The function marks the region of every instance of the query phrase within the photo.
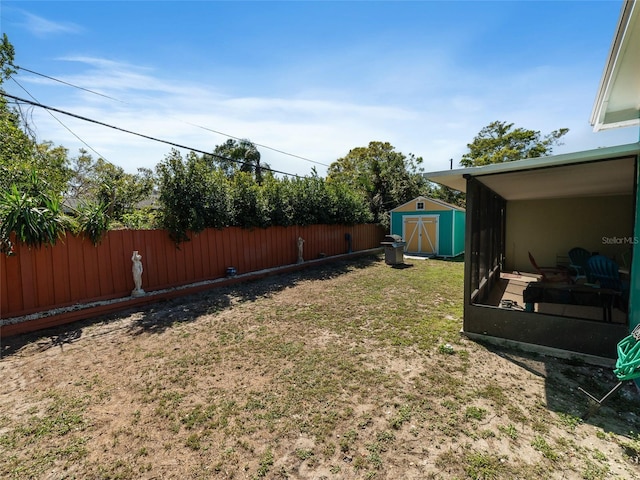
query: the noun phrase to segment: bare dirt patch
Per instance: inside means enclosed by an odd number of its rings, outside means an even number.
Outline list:
[[[4,386],[0,395],[0,478],[178,478],[269,478],[350,479],[499,478],[628,479],[640,477],[639,397],[631,382],[584,422],[589,403],[578,389],[579,385],[601,397],[616,381],[608,369],[481,345],[460,336],[462,263],[416,260],[410,269],[390,269],[378,256],[311,269],[161,303],[145,309],[74,324],[63,328],[3,340],[0,368]]]

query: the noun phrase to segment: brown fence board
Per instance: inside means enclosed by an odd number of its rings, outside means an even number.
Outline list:
[[[274,228],[265,229],[265,245],[264,254],[266,261],[267,268],[272,268],[276,266],[281,264],[278,259],[276,247],[277,243],[277,233],[278,229],[274,227]]]
[[[191,274],[188,273],[188,278],[192,278],[198,281],[202,280],[203,276],[202,271],[202,237],[199,233],[191,244],[191,252],[187,254],[185,259],[187,263],[191,268]]]
[[[176,251],[176,245],[170,240],[163,245],[162,253],[162,257],[166,267],[167,271],[167,282],[163,284],[157,285],[158,288],[166,288],[169,284],[169,279],[177,279],[177,266],[174,258]]]
[[[215,229],[217,230],[209,230],[210,236],[210,240],[211,262],[213,262],[212,270],[212,278],[218,278],[224,276],[224,261],[223,263],[224,253],[222,247],[222,235],[221,230]]]
[[[261,259],[262,269],[269,268],[272,266],[272,261],[269,255],[269,248],[271,241],[271,237],[270,232],[266,229],[260,229],[261,236],[260,248]]]
[[[201,257],[200,261],[201,265],[201,278],[206,279],[211,278],[210,256],[209,247],[209,231],[205,230],[202,235],[201,244]]]
[[[50,247],[46,246],[42,248],[37,248],[33,250],[34,260],[34,266],[33,273],[35,281],[35,286],[36,304],[37,308],[55,303],[55,299],[53,289],[53,270]]]
[[[112,254],[112,272],[114,288],[114,292],[129,293],[133,287],[130,288],[129,280],[133,286],[131,270],[132,264],[131,258],[133,250],[129,251],[131,243],[131,232],[127,230],[120,230],[113,233],[116,233],[111,240]]]
[[[6,255],[0,255],[0,318],[2,318],[3,312],[7,312],[9,309],[9,291],[8,287],[9,279],[7,259]]]
[[[79,265],[80,274],[84,273],[86,288],[86,295],[90,298],[99,298],[101,297],[98,260],[98,249],[88,240],[84,240],[82,243],[82,248],[84,263],[84,269]]]
[[[111,241],[112,237],[109,235],[104,237],[104,239],[96,249],[98,254],[97,261],[97,265],[100,284],[100,295],[112,295],[115,293],[113,277],[114,277],[112,265],[113,265]]]
[[[37,300],[35,279],[34,270],[34,257],[32,251],[26,247],[21,247],[18,252],[20,265],[22,288],[22,298],[24,310],[31,311],[37,307]]]
[[[226,275],[226,269],[231,266],[238,267],[236,260],[232,256],[229,232],[229,229],[221,229],[219,235],[219,240],[220,250],[222,254],[221,261],[222,272]]]
[[[258,265],[258,261],[256,253],[258,246],[257,237],[255,234],[256,230],[252,231],[242,230],[242,234],[245,245],[245,250],[246,258],[248,258],[248,266],[247,271],[255,271],[261,269]]]
[[[19,257],[15,256],[7,257],[3,255],[2,274],[2,284],[6,287],[1,290],[2,298],[1,304],[0,316],[4,317],[14,312],[18,312],[24,310],[22,279]]]
[[[190,247],[190,241],[184,242],[180,245],[178,250],[175,250],[172,256],[174,262],[176,266],[177,275],[177,279],[178,283],[182,283],[186,281],[186,266],[184,260],[185,253]]]
[[[268,230],[271,236],[270,242],[269,253],[270,257],[272,260],[270,266],[271,267],[278,265],[284,265],[284,253],[282,247],[282,234],[285,228],[281,227],[273,227]]]
[[[70,302],[74,303],[79,301],[83,298],[88,298],[86,294],[86,284],[83,271],[78,265],[81,261],[83,263],[82,241],[80,238],[68,235],[65,244],[68,251],[68,263],[67,267],[69,272]]]
[[[54,304],[64,304],[70,301],[71,294],[69,284],[68,255],[68,248],[51,248],[50,250],[52,274],[52,286],[53,290]],[[62,240],[66,242],[66,238]]]

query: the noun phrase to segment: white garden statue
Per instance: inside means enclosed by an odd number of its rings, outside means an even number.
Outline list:
[[[298,249],[298,258],[297,263],[302,263],[304,262],[303,255],[303,249],[304,239],[301,238],[303,237],[299,237],[297,241]]]
[[[141,296],[145,294],[144,290],[142,288],[142,280],[143,266],[141,261],[142,257],[137,251],[133,251],[133,254],[131,259],[133,263],[132,266],[132,271],[135,287],[132,292],[132,296]]]

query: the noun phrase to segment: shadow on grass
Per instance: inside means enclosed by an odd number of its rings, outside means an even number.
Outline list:
[[[391,268],[398,269],[405,269],[410,268],[414,266],[413,264],[403,263],[401,264],[396,264],[390,265]]]
[[[547,408],[559,414],[567,423],[576,422],[584,422],[602,428],[604,432],[612,432],[623,436],[640,431],[640,392],[633,381],[624,382],[621,388],[599,406],[588,397],[580,388],[588,392],[596,398],[601,399],[618,383],[618,379],[610,368],[591,365],[575,359],[564,359],[498,346],[483,342],[478,342],[493,353],[502,357],[530,373],[544,379]]]
[[[220,312],[242,302],[250,302],[269,297],[285,289],[305,281],[320,281],[332,279],[356,269],[366,268],[381,261],[380,255],[374,254],[315,265],[310,265],[304,269],[288,273],[276,273],[260,279],[249,280],[229,286],[215,287],[202,292],[159,301],[142,308],[129,309],[108,315],[101,316],[24,334],[17,335],[2,339],[0,347],[0,358],[14,354],[30,344],[40,351],[55,347],[63,349],[64,345],[73,343],[82,337],[83,329],[98,324],[106,324],[136,314],[136,318],[127,328],[130,334],[135,335],[146,333],[161,333],[175,324],[193,321],[202,315]]]

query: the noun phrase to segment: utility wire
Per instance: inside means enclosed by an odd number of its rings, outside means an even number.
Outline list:
[[[41,73],[19,66],[15,66],[16,69],[25,71],[62,84],[85,91],[102,97],[122,103],[126,103],[118,99],[83,87],[81,87],[73,84]]]
[[[329,167],[329,165],[321,162],[316,161],[294,154],[290,153],[262,144],[254,142],[250,142],[257,146],[279,153],[296,158],[309,162],[323,166]],[[208,131],[224,136],[237,140],[243,140],[242,138],[231,135],[213,129],[188,122],[184,122],[189,125]]]
[[[68,82],[34,71],[24,67],[16,66],[14,67],[39,76],[75,88],[124,104],[130,105],[128,103],[113,97],[97,92],[93,90],[78,86]],[[322,166],[328,167],[328,164],[313,160],[259,143],[251,142],[257,146],[263,148],[285,155]],[[213,129],[189,122],[180,120],[187,124],[201,129],[237,140],[244,140],[241,138]]]
[[[172,146],[178,148],[192,151],[224,160],[238,163],[242,165],[254,166],[248,162],[229,158],[219,155],[190,147],[166,140],[161,139],[144,134],[136,132],[112,125],[96,120],[39,103],[31,100],[25,99],[0,91],[0,94],[7,98],[13,99],[13,100],[42,108],[76,118],[85,121],[143,138]],[[260,169],[298,178],[303,178],[298,175],[273,169],[269,167],[260,167]]]
[[[53,118],[64,128],[83,144],[89,149],[95,153],[98,157],[108,161],[105,157],[98,152],[74,132],[57,117],[49,110],[46,110],[49,115]],[[37,99],[23,86],[14,78],[11,79],[35,101],[37,102]]]

